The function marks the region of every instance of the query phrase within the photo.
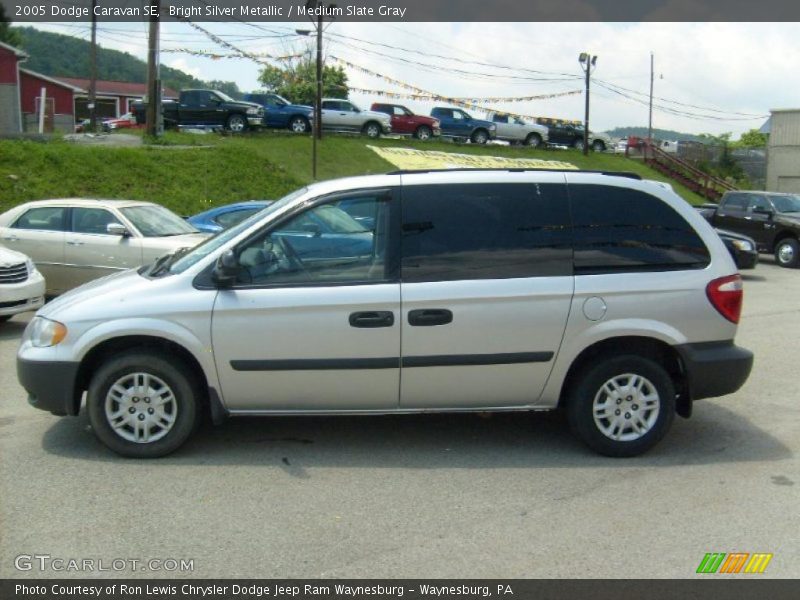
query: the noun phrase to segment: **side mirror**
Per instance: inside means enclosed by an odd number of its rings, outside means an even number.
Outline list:
[[[123,237],[130,237],[131,235],[130,231],[123,225],[119,223],[109,223],[106,227],[107,233],[111,235],[115,235]]]
[[[226,288],[230,287],[235,283],[239,270],[239,262],[233,250],[227,250],[218,258],[212,273],[212,281],[220,288]]]

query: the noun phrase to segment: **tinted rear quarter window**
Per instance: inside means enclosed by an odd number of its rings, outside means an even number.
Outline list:
[[[557,184],[442,184],[403,187],[402,210],[402,279],[407,282],[518,278],[572,275],[569,229],[569,212],[565,186]]]
[[[724,208],[731,210],[740,210],[744,211],[748,207],[749,196],[746,194],[730,194],[725,197],[723,204]]]
[[[703,268],[709,264],[710,256],[705,244],[691,226],[677,211],[655,196],[640,191],[622,187],[595,185],[570,185],[569,192],[572,208],[576,274],[590,274],[632,271],[675,270]]]

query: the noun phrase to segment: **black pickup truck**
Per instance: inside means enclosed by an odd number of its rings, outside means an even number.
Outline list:
[[[780,266],[796,268],[800,266],[800,195],[757,191],[731,191],[725,193],[718,204],[705,204],[698,207],[699,211],[714,227],[746,235],[755,241],[760,253],[774,253],[776,261]]]
[[[163,101],[162,110],[165,127],[188,126],[223,127],[233,132],[242,132],[249,128],[259,127],[263,126],[264,111],[263,107],[255,103],[234,100],[221,91],[211,90],[181,90],[178,101]],[[136,117],[138,123],[146,123],[146,102],[135,102],[130,109]]]

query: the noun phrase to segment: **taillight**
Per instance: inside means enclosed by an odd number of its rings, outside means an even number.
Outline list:
[[[741,277],[738,274],[713,280],[707,285],[706,292],[710,302],[721,315],[730,321],[738,324],[740,317],[743,299],[743,285]]]

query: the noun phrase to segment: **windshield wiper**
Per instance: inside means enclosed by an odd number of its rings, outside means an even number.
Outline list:
[[[183,247],[158,258],[149,271],[148,275],[152,277],[156,277],[165,272],[181,257],[192,249],[189,247]]]

